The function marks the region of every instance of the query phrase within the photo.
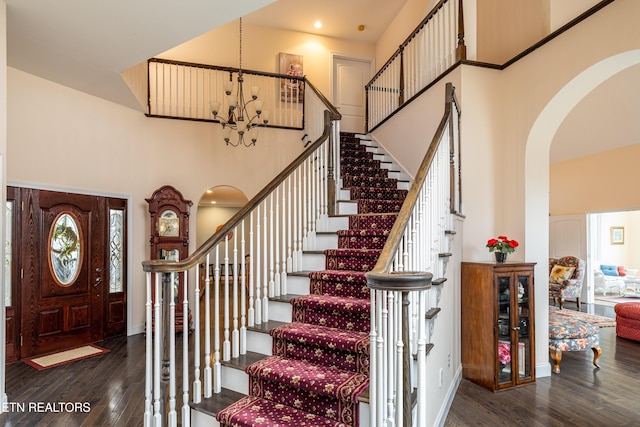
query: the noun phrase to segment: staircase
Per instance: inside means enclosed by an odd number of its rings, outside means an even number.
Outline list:
[[[272,299],[271,303],[279,302],[290,304],[291,308],[282,310],[272,305],[272,318],[282,318],[276,313],[288,313],[290,323],[274,320],[248,335],[249,351],[247,359],[256,360],[247,366],[236,365],[227,369],[243,369],[248,377],[248,394],[214,414],[222,426],[253,426],[258,419],[265,425],[298,426],[349,426],[368,425],[361,422],[361,415],[368,420],[368,414],[359,407],[366,399],[369,377],[370,296],[365,275],[375,264],[407,192],[408,183],[389,177],[388,163],[384,163],[385,156],[356,135],[342,133],[340,140],[341,175],[344,182],[338,211],[345,214],[329,219],[336,229],[349,227],[332,232],[317,232],[316,245],[322,249],[303,253],[303,266],[313,266],[319,254],[323,255],[325,265],[318,265],[322,270],[300,272],[289,277],[289,290],[307,295],[284,295]],[[255,348],[251,343],[266,342],[259,338],[253,339],[253,333],[270,335],[272,355],[261,357],[259,352],[267,353],[266,349]]]

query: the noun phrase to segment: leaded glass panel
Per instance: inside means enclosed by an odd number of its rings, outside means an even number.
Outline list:
[[[5,241],[5,271],[4,275],[5,291],[5,306],[8,307],[12,306],[12,251],[12,230],[14,201],[7,201],[6,204]]]
[[[119,209],[110,209],[109,244],[110,275],[109,282],[109,292],[112,293],[124,292],[124,287],[123,278],[124,274],[123,270],[124,262],[123,248],[124,234],[123,228],[124,220],[124,211]]]
[[[67,213],[63,213],[57,217],[52,226],[50,236],[50,253],[51,267],[55,277],[60,284],[64,286],[71,285],[78,276],[80,269],[82,253],[80,233],[77,223],[73,216]]]

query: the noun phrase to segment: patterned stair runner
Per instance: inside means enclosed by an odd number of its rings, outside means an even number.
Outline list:
[[[369,385],[369,353],[370,305],[369,292],[364,274],[373,269],[407,192],[397,189],[397,180],[388,178],[388,170],[380,169],[380,165],[353,134],[342,134],[341,139],[341,169],[344,187],[349,189],[351,200],[358,201],[358,214],[349,217],[349,229],[338,231],[338,248],[324,251],[326,259],[325,270],[309,273],[311,295],[292,298],[293,322],[278,327],[270,331],[273,341],[272,355],[246,367],[250,380],[248,396],[219,412],[216,417],[222,426],[239,427],[258,425],[273,426],[358,426],[358,397]]]

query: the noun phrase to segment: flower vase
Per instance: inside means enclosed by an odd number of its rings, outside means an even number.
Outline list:
[[[507,253],[499,252],[494,252],[496,261],[498,263],[505,263],[507,258]]]

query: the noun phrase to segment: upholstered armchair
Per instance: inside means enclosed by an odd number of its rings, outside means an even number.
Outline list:
[[[554,305],[557,300],[561,310],[563,308],[563,304],[566,299],[575,299],[577,304],[578,310],[580,309],[580,300],[585,273],[585,261],[579,258],[572,256],[567,256],[558,259],[552,258],[549,259],[549,295],[554,301]]]

